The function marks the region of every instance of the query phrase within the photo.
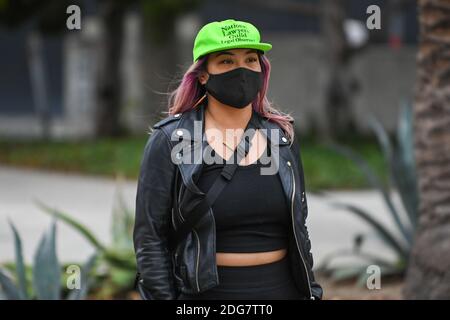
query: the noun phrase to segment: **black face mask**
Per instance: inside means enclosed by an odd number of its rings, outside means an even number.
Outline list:
[[[208,93],[222,103],[237,108],[244,108],[255,99],[262,86],[263,81],[262,76],[262,72],[256,72],[246,68],[241,67],[224,73],[216,74],[209,74],[209,78],[205,86]]]

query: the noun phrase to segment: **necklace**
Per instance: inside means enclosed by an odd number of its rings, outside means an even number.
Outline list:
[[[232,151],[234,151],[234,149],[233,149],[226,144],[224,141],[223,144],[224,145]]]
[[[230,150],[234,152],[235,150],[236,149],[232,148],[223,141],[222,140],[223,145],[227,147]],[[223,129],[218,123],[213,120],[213,121],[217,127],[220,127],[218,128]],[[209,111],[207,110],[205,111],[209,113]],[[213,119],[211,116],[210,119]]]

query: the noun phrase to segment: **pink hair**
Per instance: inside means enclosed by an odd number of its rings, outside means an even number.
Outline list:
[[[197,105],[199,101],[206,93],[205,89],[198,80],[202,71],[206,70],[207,58],[206,55],[190,66],[182,78],[177,88],[173,91],[169,93],[168,106],[169,104],[168,112],[164,112],[171,115],[191,110]],[[260,59],[263,76],[263,86],[257,97],[252,104],[253,109],[264,117],[278,124],[293,143],[294,135],[294,129],[292,124],[293,118],[289,114],[285,114],[274,108],[266,95],[268,89],[270,76],[271,66],[270,61],[262,54],[258,54]]]

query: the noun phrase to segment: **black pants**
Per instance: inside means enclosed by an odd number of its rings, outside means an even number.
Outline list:
[[[234,267],[236,266],[218,266],[219,285],[199,294],[194,294],[190,295],[182,293],[177,300],[222,300],[234,299],[238,300],[251,299],[296,300],[301,300],[305,298],[300,294],[295,285],[290,269],[287,255],[282,259],[273,263],[254,266]]]

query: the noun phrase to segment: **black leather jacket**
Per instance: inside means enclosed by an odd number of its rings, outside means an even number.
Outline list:
[[[191,294],[202,292],[219,284],[215,255],[216,251],[215,240],[215,222],[212,209],[202,217],[196,226],[183,242],[179,244],[173,252],[168,249],[168,235],[184,220],[184,210],[205,194],[195,186],[203,165],[201,161],[175,161],[181,157],[183,152],[176,152],[176,144],[180,136],[194,148],[206,148],[207,143],[204,137],[204,116],[205,104],[201,104],[192,110],[183,113],[170,116],[153,125],[153,131],[145,147],[138,183],[136,202],[136,213],[134,231],[134,242],[138,271],[138,288],[142,299],[177,299],[180,292]],[[295,282],[300,292],[304,293],[305,299],[322,299],[322,288],[315,280],[312,270],[313,260],[308,232],[305,224],[308,213],[303,174],[298,142],[291,145],[280,127],[257,113],[257,118],[261,128],[272,148],[279,151],[278,170],[289,206],[292,224],[290,228],[288,254]],[[202,133],[195,135],[194,128]]]

